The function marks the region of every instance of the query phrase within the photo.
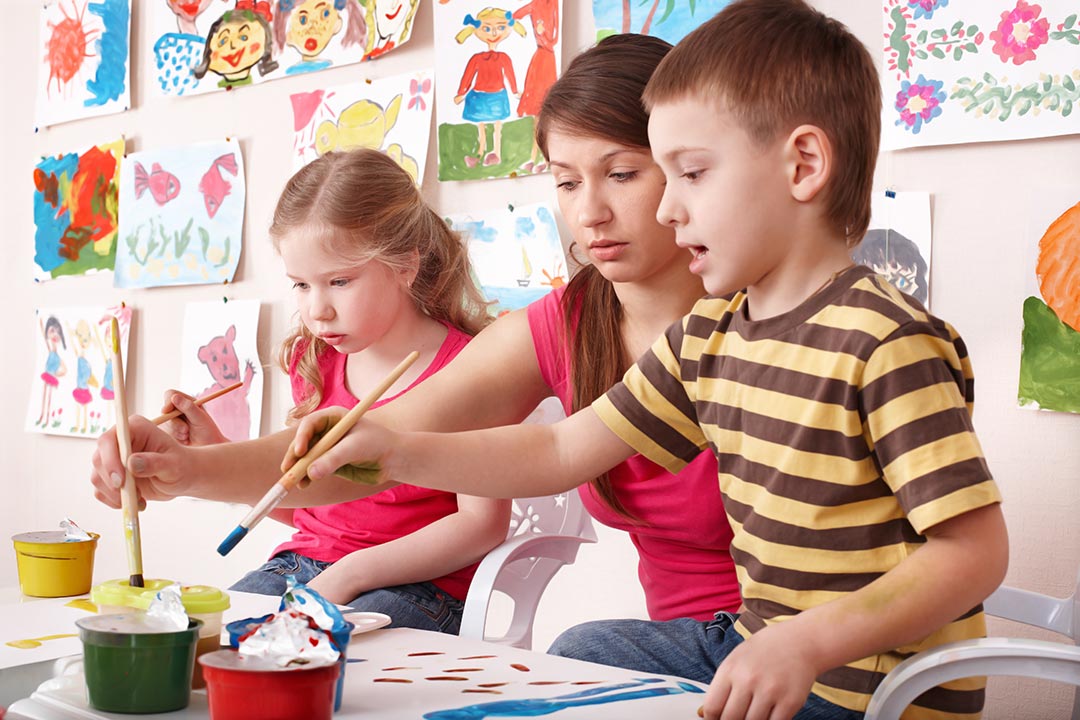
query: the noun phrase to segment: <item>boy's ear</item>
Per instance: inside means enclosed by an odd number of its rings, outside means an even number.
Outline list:
[[[789,135],[784,147],[786,174],[792,196],[799,202],[809,202],[824,188],[831,174],[833,151],[827,135],[820,127],[807,124],[795,128]]]

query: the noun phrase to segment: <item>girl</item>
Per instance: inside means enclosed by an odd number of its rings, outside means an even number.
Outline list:
[[[409,174],[377,150],[361,149],[346,153],[330,152],[299,171],[287,184],[276,207],[270,234],[294,289],[301,322],[281,345],[279,360],[290,376],[295,404],[288,416],[294,422],[320,407],[354,405],[412,349],[420,350],[420,358],[374,407],[395,401],[448,363],[490,319],[480,293],[471,280],[466,250],[459,237],[424,203]],[[335,602],[390,615],[393,625],[456,633],[475,563],[506,537],[510,502],[483,500],[403,486],[353,502],[277,513],[275,517],[293,524],[297,533],[276,549],[268,562],[233,585],[232,590],[277,595],[285,591],[285,575],[292,574]],[[182,410],[191,400],[176,398]],[[202,440],[187,433],[186,442]]]
[[[560,209],[577,245],[592,259],[567,285],[526,309],[502,316],[420,391],[369,414],[372,419],[403,430],[456,431],[519,422],[546,396],[556,394],[569,412],[585,406],[618,380],[627,366],[671,323],[684,315],[704,292],[700,280],[689,272],[684,252],[674,245],[673,231],[656,223],[655,215],[663,189],[663,176],[651,158],[640,93],[670,46],[660,39],[636,35],[611,36],[577,57],[549,91],[538,119],[538,139],[553,168]],[[597,520],[628,532],[639,554],[639,573],[650,618],[657,620],[684,618],[707,622],[717,610],[735,611],[741,602],[729,548],[731,535],[716,481],[716,465],[711,453],[705,453],[675,476],[638,455],[579,491],[585,506]],[[132,429],[142,464],[140,490],[147,499],[166,499],[182,494],[256,502],[261,488],[252,469],[261,464],[269,474],[278,468],[270,461],[289,446],[290,432],[262,439],[259,446],[216,456],[207,449],[182,449],[156,428],[139,423]],[[114,441],[100,440],[93,479],[99,499],[117,507],[120,470]],[[365,492],[354,484],[319,481],[308,488],[304,503],[333,502]],[[305,439],[319,415],[301,424],[298,441]],[[190,422],[206,414],[181,406]],[[217,463],[226,463],[232,470],[223,473]]]
[[[66,375],[66,365],[57,350],[59,344],[66,350],[66,343],[61,324],[55,316],[50,315],[48,319],[42,324],[39,317],[39,324],[48,352],[45,364],[45,368],[41,375],[43,386],[41,409],[38,420],[34,423],[43,427],[48,427],[51,411],[51,406],[53,389],[59,385],[59,377]]]
[[[526,33],[524,26],[515,20],[512,13],[501,9],[489,7],[479,12],[475,18],[471,15],[465,16],[463,29],[456,34],[455,40],[460,44],[474,34],[487,45],[489,51],[475,54],[469,59],[454,99],[455,105],[464,102],[463,119],[478,125],[479,157],[467,156],[463,159],[467,167],[471,168],[482,162],[484,166],[498,165],[501,161],[501,145],[502,121],[510,116],[509,100],[506,91],[507,82],[513,94],[518,95],[517,85],[511,60],[505,53],[496,51],[496,47],[513,31],[524,37]],[[487,153],[485,122],[493,122],[494,132],[492,151]]]
[[[77,402],[75,425],[71,428],[71,432],[87,433],[89,429],[89,415],[88,406],[92,399],[92,395],[89,389],[90,386],[98,387],[97,378],[93,375],[91,366],[86,354],[94,340],[91,333],[90,324],[84,319],[80,319],[72,333],[75,338],[74,348],[77,357],[76,386],[72,393],[73,398]]]
[[[272,15],[268,0],[237,0],[235,8],[226,12],[210,26],[201,63],[192,69],[192,75],[200,81],[209,70],[222,77],[217,86],[227,89],[252,83],[251,70],[257,65],[261,76],[266,76],[278,67],[278,63],[273,59],[270,22]]]

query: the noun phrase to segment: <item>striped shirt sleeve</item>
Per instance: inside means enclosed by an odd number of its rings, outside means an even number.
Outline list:
[[[915,321],[903,324],[879,344],[866,363],[860,390],[860,406],[865,419],[865,433],[881,469],[882,476],[898,500],[915,530],[920,533],[939,523],[1001,500],[972,425],[973,377],[964,345],[949,325]]]
[[[593,403],[592,408],[606,425],[637,452],[673,473],[677,473],[697,456],[706,445],[706,439],[698,423],[695,407],[682,378],[682,367],[679,356],[683,341],[685,318],[671,325],[625,374],[622,381]]]

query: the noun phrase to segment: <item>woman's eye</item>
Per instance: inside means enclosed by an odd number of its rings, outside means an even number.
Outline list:
[[[619,172],[611,172],[609,176],[610,177],[618,182],[626,182],[633,179],[637,176],[637,171],[621,171]]]

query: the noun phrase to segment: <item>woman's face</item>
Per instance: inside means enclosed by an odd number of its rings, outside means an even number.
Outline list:
[[[571,134],[555,128],[548,134],[548,152],[551,171],[555,180],[560,210],[579,249],[587,254],[588,259],[610,282],[640,282],[676,263],[685,265],[688,261],[685,251],[675,246],[675,231],[656,222],[656,213],[664,188],[664,176],[653,160],[648,148],[624,145],[609,139]]]
[[[289,18],[287,33],[287,44],[294,46],[304,57],[312,57],[322,52],[334,36],[342,28],[342,20],[340,14],[334,6],[333,0],[306,0],[295,6]]]
[[[258,21],[245,19],[241,17],[221,24],[208,41],[211,51],[209,69],[219,75],[232,79],[242,78],[250,72],[250,68],[257,64],[265,52],[267,38],[263,25]]]

